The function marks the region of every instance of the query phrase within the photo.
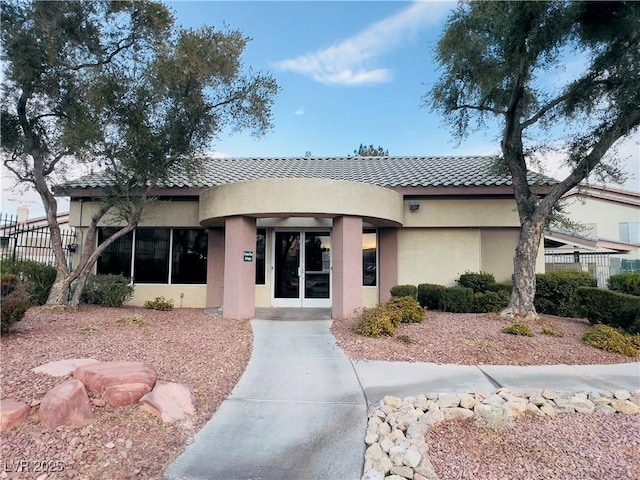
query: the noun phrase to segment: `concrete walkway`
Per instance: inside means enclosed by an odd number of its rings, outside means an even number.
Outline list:
[[[363,435],[366,429],[366,404],[362,389],[350,361],[338,346],[330,330],[331,320],[269,320],[253,319],[251,323],[254,334],[253,352],[247,369],[232,393],[198,435],[195,440],[167,471],[166,477],[172,479],[245,480],[359,480],[362,474],[364,451]]]
[[[359,480],[362,474],[367,413],[367,405],[378,401],[386,395],[403,396],[431,393],[462,393],[474,388],[483,392],[491,392],[503,386],[524,393],[551,389],[560,392],[585,392],[623,389],[633,391],[640,389],[640,364],[567,366],[481,366],[443,365],[428,363],[350,361],[338,346],[331,332],[330,310],[268,309],[257,311],[258,318],[251,321],[254,337],[253,351],[248,367],[231,394],[197,436],[195,440],[165,473],[168,479],[248,480]]]
[[[566,365],[520,366],[484,365],[475,366],[401,362],[363,361],[354,361],[353,363],[369,404],[377,401],[387,394],[402,397],[428,393],[463,393],[472,387],[481,392],[489,392],[505,387],[517,392],[528,393],[549,389],[559,392],[581,392],[627,390],[631,391],[640,390],[640,363],[628,363],[609,365]]]

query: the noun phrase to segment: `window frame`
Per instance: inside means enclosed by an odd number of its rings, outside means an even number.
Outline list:
[[[205,232],[207,243],[207,253],[208,251],[208,236],[206,228],[183,227],[140,227],[133,230],[130,237],[126,236],[121,238],[131,238],[131,259],[128,274],[123,276],[129,279],[132,279],[134,284],[143,285],[164,285],[197,286],[207,285],[208,279],[208,269],[206,271],[204,282],[192,283],[174,283],[173,281],[174,230],[196,230]],[[169,234],[168,243],[169,243],[167,259],[168,264],[167,273],[167,281],[158,282],[136,281],[135,272],[137,245],[137,234],[139,230],[168,230]],[[96,237],[96,246],[98,245],[98,241],[101,236],[100,232],[106,229],[118,229],[118,227],[110,227],[99,227],[99,231]],[[92,270],[97,274],[98,268],[98,261]]]
[[[374,228],[364,228],[362,233],[363,237],[362,248],[363,265],[362,274],[362,288],[379,288],[379,240],[378,229]],[[365,253],[364,244],[365,234],[375,234],[375,256],[374,254],[375,262],[374,266],[375,268],[374,285],[369,285],[365,284],[365,261],[364,257]]]

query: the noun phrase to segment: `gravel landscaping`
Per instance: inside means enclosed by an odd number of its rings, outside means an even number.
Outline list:
[[[210,418],[231,391],[246,368],[252,349],[252,335],[249,322],[214,318],[197,309],[181,309],[165,312],[136,308],[113,308],[85,307],[74,313],[52,313],[41,308],[31,308],[24,319],[15,325],[13,331],[1,337],[2,357],[2,398],[19,400],[32,404],[31,414],[24,424],[0,435],[3,478],[48,480],[59,479],[115,480],[159,478],[168,465],[176,458]],[[47,391],[66,379],[33,373],[32,369],[50,361],[79,357],[87,357],[102,361],[143,361],[152,364],[158,372],[158,379],[187,384],[192,388],[196,399],[196,414],[186,420],[168,424],[133,405],[115,408],[108,406],[94,407],[95,421],[88,426],[78,429],[63,427],[48,431],[37,419],[37,405]]]
[[[470,417],[440,422],[427,429],[425,443],[434,476],[426,475],[429,469],[415,470],[415,480],[507,480],[623,480],[640,477],[640,414],[597,413],[565,413],[552,418],[533,415],[523,415],[494,427]],[[333,323],[333,331],[340,345],[352,360],[394,360],[456,364],[535,365],[574,364],[613,364],[640,361],[639,355],[634,358],[602,351],[582,343],[581,336],[591,326],[586,320],[544,316],[542,320],[527,322],[536,335],[532,338],[500,333],[502,328],[513,323],[496,315],[429,312],[423,324],[401,325],[395,337],[367,338],[352,333],[355,319]],[[562,338],[541,333],[543,327],[562,333]],[[402,471],[408,465],[406,460],[403,467],[395,467],[387,475]],[[431,399],[438,392],[423,392]],[[383,478],[371,471],[370,479]],[[392,476],[393,480],[401,480],[403,476]]]
[[[111,308],[85,307],[78,312],[56,313],[33,307],[10,335],[2,335],[2,398],[20,400],[33,405],[27,422],[0,435],[4,471],[0,478],[76,479],[158,479],[166,467],[180,454],[231,391],[245,369],[251,353],[252,337],[249,322],[214,318],[197,309],[177,309],[166,313],[138,308]],[[440,479],[640,478],[640,415],[575,414],[550,419],[522,417],[499,434],[466,420],[441,422],[427,432],[429,456]],[[636,362],[640,359],[609,353],[581,344],[580,337],[589,326],[586,321],[551,317],[530,324],[537,335],[531,339],[499,333],[501,328],[509,323],[496,316],[429,312],[425,323],[401,326],[396,337],[369,339],[353,333],[353,320],[334,322],[333,329],[339,344],[351,358],[362,360],[393,360],[469,364],[580,364]],[[168,424],[134,406],[113,408],[108,405],[94,408],[96,421],[80,429],[61,427],[49,432],[37,419],[37,405],[47,391],[65,379],[31,372],[35,367],[51,361],[82,357],[105,361],[147,361],[157,369],[159,379],[188,384],[196,396],[196,414],[187,420]],[[543,325],[563,333],[562,338],[540,334]],[[22,466],[22,473],[10,472]]]

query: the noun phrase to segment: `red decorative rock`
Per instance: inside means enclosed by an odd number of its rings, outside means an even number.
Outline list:
[[[87,389],[100,395],[112,406],[123,406],[136,403],[156,385],[157,373],[154,367],[148,363],[138,362],[101,362],[94,364],[81,366],[75,369],[74,377],[84,383]]]
[[[58,377],[63,377],[74,373],[75,369],[80,366],[89,364],[98,363],[98,360],[86,358],[75,358],[71,359],[67,359],[49,362],[37,367],[32,370],[35,373],[40,373]]]
[[[12,400],[8,400],[0,400],[0,431],[9,430],[18,426],[26,420],[30,412],[30,407],[25,403]]]
[[[40,404],[38,415],[41,422],[49,428],[52,429],[62,425],[70,426],[74,428],[81,427],[91,422],[94,418],[85,387],[80,381],[74,379],[70,379],[52,389],[45,395]]]
[[[145,395],[140,401],[140,409],[161,418],[163,422],[168,423],[183,419],[187,416],[195,414],[195,399],[193,394],[189,387],[178,383],[158,381],[153,391]]]

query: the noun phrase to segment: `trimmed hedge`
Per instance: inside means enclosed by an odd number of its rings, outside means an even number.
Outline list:
[[[133,295],[134,287],[129,284],[129,280],[125,277],[121,275],[93,275],[88,278],[80,299],[85,303],[94,304],[109,307],[119,307]]]
[[[442,310],[442,306],[441,299],[446,287],[441,285],[424,283],[418,285],[418,300],[420,305],[430,310]]]
[[[576,294],[576,302],[580,316],[584,316],[592,323],[599,323],[622,329],[630,333],[640,333],[640,297],[616,292],[609,290],[590,287],[582,287],[577,289]]]
[[[535,307],[538,312],[567,317],[574,317],[579,316],[575,299],[575,292],[580,287],[597,287],[596,279],[586,272],[551,272],[536,275],[536,294],[534,300]]]
[[[608,283],[608,288],[613,291],[632,295],[636,296],[640,296],[640,272],[630,272],[626,273],[623,273],[610,276]]]
[[[496,292],[505,292],[510,296],[511,293],[513,288],[513,284],[509,283],[491,283],[487,285],[487,291]]]
[[[484,293],[477,293],[474,295],[473,312],[478,313],[490,313],[499,312],[507,307],[510,299],[510,294],[506,293],[503,291],[488,291]]]
[[[495,283],[495,278],[492,273],[484,272],[467,272],[459,276],[458,283],[460,287],[470,288],[476,293],[483,293],[487,291],[489,285]]]
[[[407,296],[412,297],[417,299],[418,291],[417,287],[414,285],[396,285],[390,289],[391,297],[403,297]]]
[[[471,288],[461,287],[449,287],[444,290],[441,299],[441,305],[442,311],[456,313],[465,313],[472,312],[474,307],[474,293]]]

